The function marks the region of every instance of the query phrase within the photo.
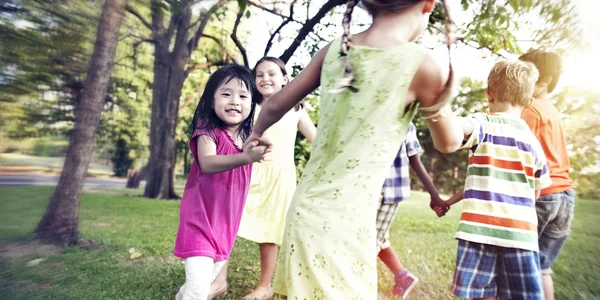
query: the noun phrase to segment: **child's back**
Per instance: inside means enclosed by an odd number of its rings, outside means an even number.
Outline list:
[[[456,238],[474,242],[505,247],[538,251],[537,236],[537,217],[535,211],[535,189],[541,185],[538,173],[547,173],[543,150],[525,122],[518,117],[499,114],[491,115],[477,114],[471,117],[475,120],[475,129],[469,140],[465,143],[465,147],[471,147],[465,184],[463,210]]]
[[[338,58],[339,39],[331,44],[324,61],[321,74],[322,96],[320,103],[319,132],[314,142],[309,161],[297,189],[287,218],[286,237],[282,246],[280,258],[287,257],[290,261],[278,262],[278,274],[301,274],[293,277],[276,276],[274,288],[276,292],[313,298],[346,299],[351,296],[369,300],[376,297],[377,278],[375,261],[377,250],[370,241],[375,238],[374,222],[378,204],[378,198],[386,173],[394,159],[413,113],[405,113],[404,99],[416,71],[421,63],[426,52],[423,47],[410,43],[399,46],[380,49],[358,46],[351,47],[349,56],[352,61],[355,79],[354,86],[360,90],[356,93],[346,92],[336,94],[327,92],[335,88],[342,66]],[[304,256],[317,260],[316,269],[306,275]],[[333,276],[325,276],[320,270],[329,266],[336,266]],[[319,294],[315,294],[321,286],[339,286]],[[336,218],[326,217],[335,211]],[[324,236],[322,232],[336,234],[332,236]],[[342,279],[347,285],[343,291]],[[408,109],[416,109],[415,104]]]

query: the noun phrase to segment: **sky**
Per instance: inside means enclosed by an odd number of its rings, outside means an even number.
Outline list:
[[[560,90],[561,86],[575,86],[600,92],[600,85],[597,81],[597,74],[600,70],[600,20],[597,16],[600,9],[600,0],[573,0],[575,7],[579,14],[579,20],[582,30],[582,37],[584,45],[581,49],[567,53],[563,58],[563,74],[557,90]],[[488,55],[486,58],[481,51],[462,45],[455,45],[452,51],[452,59],[457,77],[471,77],[481,80],[485,80],[489,71],[495,62],[500,58]],[[264,47],[270,35],[268,31],[252,30],[248,39],[247,48],[251,67],[263,55]],[[280,24],[282,18],[266,13],[262,13],[253,18],[253,29],[267,26],[273,30]],[[460,9],[460,0],[449,0],[455,22],[459,25],[470,17]],[[364,11],[357,9],[353,16],[353,26],[351,30],[353,33],[360,32],[363,28],[355,23],[368,23],[370,19]],[[434,51],[441,61],[447,61],[447,54],[445,46],[437,41],[427,41],[423,40],[425,45],[434,47]],[[286,47],[291,43],[291,39],[282,39],[275,42],[269,54],[278,57]],[[292,59],[291,63],[295,62],[306,65],[310,59],[310,55],[299,48]],[[342,26],[332,26],[320,35],[331,39],[342,34]],[[300,25],[286,27],[287,31],[283,32],[284,36],[294,36]],[[324,0],[313,0],[311,14],[315,13]],[[299,20],[304,20],[307,12],[295,10]],[[528,49],[529,45],[523,43],[518,45],[524,50]],[[340,24],[341,20],[329,20],[336,24]],[[518,57],[509,55],[509,59],[515,59]],[[287,14],[287,8],[281,12]]]

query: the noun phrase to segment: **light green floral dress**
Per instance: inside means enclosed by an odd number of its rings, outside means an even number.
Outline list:
[[[397,153],[416,105],[411,105],[405,114],[404,99],[414,75],[426,52],[426,48],[412,43],[388,48],[378,49],[361,46],[353,46],[348,53],[356,74],[354,86],[360,89],[358,93],[347,91],[337,94],[329,93],[336,85],[341,73],[341,61],[339,57],[340,39],[336,39],[330,46],[322,66],[320,112],[318,133],[312,147],[311,156],[296,190],[287,218],[283,243],[280,250],[273,289],[277,293],[292,299],[377,299],[376,246],[376,213],[379,195],[385,176]]]

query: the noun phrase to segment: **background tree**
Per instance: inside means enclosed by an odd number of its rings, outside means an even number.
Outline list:
[[[120,25],[123,19],[126,0],[106,0],[104,4],[98,27],[96,41],[83,91],[79,102],[75,110],[75,124],[60,179],[46,211],[34,232],[34,237],[42,241],[55,243],[61,245],[74,245],[80,243],[80,237],[78,229],[78,221],[80,197],[92,153],[96,131],[98,126],[111,73],[118,41]]]

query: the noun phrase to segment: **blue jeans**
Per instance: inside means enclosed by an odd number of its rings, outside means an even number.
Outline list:
[[[536,203],[536,208],[538,220],[539,248],[540,261],[542,274],[552,274],[551,266],[557,258],[563,246],[567,239],[570,232],[571,223],[574,216],[575,199],[573,190],[571,189],[565,191],[541,196]]]

